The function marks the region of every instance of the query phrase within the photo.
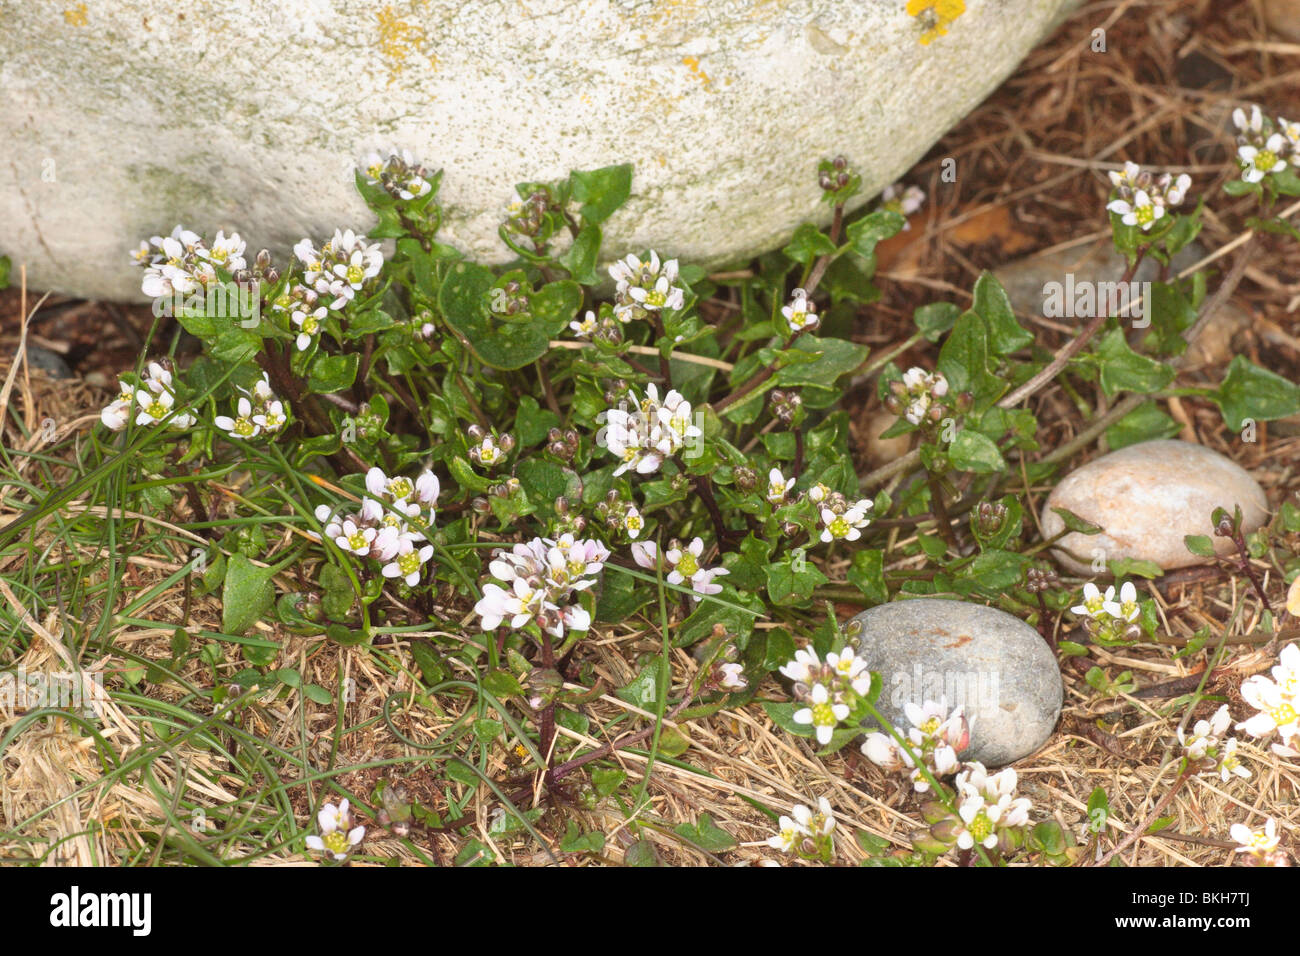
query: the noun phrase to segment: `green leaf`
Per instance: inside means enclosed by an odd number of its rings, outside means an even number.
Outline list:
[[[481,681],[483,689],[499,699],[504,699],[508,697],[520,697],[524,696],[524,691],[515,675],[509,671],[500,669],[486,672],[483,676]]]
[[[448,324],[460,334],[478,359],[485,364],[503,370],[518,369],[530,364],[547,352],[550,336],[543,323],[528,320],[498,323],[489,310],[489,295],[496,282],[494,274],[487,268],[469,263],[459,262],[451,267],[438,292],[439,306]],[[542,304],[543,308],[551,307],[548,297]]]
[[[793,261],[806,266],[822,255],[833,253],[836,247],[822,231],[811,223],[804,223],[797,228],[790,242],[781,251]]]
[[[942,335],[952,329],[961,311],[955,304],[944,302],[935,302],[917,308],[914,312],[914,322],[919,332],[929,341],[933,343],[938,342]]]
[[[532,318],[532,325],[537,326],[544,330],[548,337],[558,335],[576,315],[583,302],[583,292],[579,283],[572,280],[558,280],[547,284],[538,291],[529,297],[529,308]]]
[[[958,432],[949,448],[948,456],[951,463],[957,470],[981,474],[987,474],[1006,470],[1007,465],[996,443],[982,433],[966,428]]]
[[[709,814],[705,813],[699,816],[694,824],[684,823],[674,828],[674,832],[701,848],[710,852],[721,852],[735,847],[738,843],[733,836],[717,827]]]
[[[877,549],[863,549],[855,550],[847,576],[849,583],[858,588],[873,605],[888,603],[889,593],[883,577],[883,567],[884,551]]]
[[[589,286],[599,284],[602,278],[595,270],[602,243],[602,233],[599,226],[593,223],[585,226],[581,229],[570,247],[558,260],[568,270],[575,281]]]
[[[1102,533],[1103,528],[1090,522],[1067,509],[1053,506],[1051,510],[1059,516],[1069,531],[1086,535],[1094,535]]]
[[[317,394],[327,394],[337,392],[351,387],[355,380],[359,362],[359,353],[353,352],[343,355],[319,354],[312,365],[308,380],[308,391]]]
[[[303,695],[309,700],[319,705],[326,705],[333,702],[333,696],[329,691],[318,685],[312,684],[304,687],[302,690]]]
[[[814,733],[814,729],[811,724],[798,724],[793,719],[793,714],[804,707],[799,703],[780,703],[765,701],[760,704],[768,716],[778,727],[787,732],[800,737],[811,737]]]
[[[603,798],[616,791],[625,781],[627,777],[626,772],[618,768],[598,768],[591,773],[593,787],[598,797]]]
[[[1246,420],[1265,421],[1286,417],[1300,412],[1300,386],[1253,363],[1242,355],[1236,355],[1230,364],[1222,385],[1211,397],[1219,406],[1229,429],[1240,432]]]
[[[1021,327],[1015,317],[1013,308],[1004,288],[991,272],[985,271],[976,281],[973,291],[973,309],[986,321],[989,331],[989,345],[996,354],[1005,355],[1032,344],[1034,340],[1034,335]]]
[[[271,581],[273,569],[255,566],[245,555],[237,553],[230,557],[226,570],[223,591],[222,631],[227,634],[237,635],[245,633],[269,610],[274,602],[274,588]]]
[[[1216,552],[1213,543],[1210,537],[1205,535],[1185,535],[1184,540],[1185,546],[1190,553],[1204,557],[1216,557]]]
[[[566,853],[599,853],[604,849],[605,841],[604,835],[597,831],[583,832],[576,821],[570,820],[565,833],[560,842],[560,851]]]
[[[1123,329],[1113,329],[1102,341],[1097,353],[1100,364],[1100,382],[1107,397],[1112,397],[1121,390],[1149,393],[1163,389],[1173,378],[1176,372],[1170,365],[1136,353],[1128,346]]]
[[[600,622],[610,623],[626,621],[638,610],[650,601],[653,596],[648,588],[638,586],[638,581],[627,574],[607,573],[603,578],[595,612],[595,619]]]
[[[576,473],[554,462],[539,458],[525,458],[519,462],[516,468],[516,474],[525,492],[533,503],[542,506],[550,507],[556,498],[566,495],[575,500],[581,491],[581,485]]]
[[[323,590],[321,601],[322,610],[326,617],[333,621],[341,622],[347,619],[356,600],[356,594],[351,580],[345,571],[333,564],[326,564],[321,569],[319,582]]]
[[[0,256],[0,291],[8,287],[12,264],[9,256]]]
[[[624,862],[627,866],[638,867],[656,867],[661,865],[652,842],[644,838],[629,846],[624,855]]]
[[[951,393],[970,392],[974,400],[974,412],[981,412],[993,405],[1007,388],[1007,382],[990,371],[986,325],[981,317],[973,311],[967,311],[958,318],[940,351],[938,369],[948,381]]]
[[[818,338],[806,335],[795,342],[792,348],[781,353],[787,362],[791,362],[778,370],[773,379],[779,386],[820,386],[830,389],[841,376],[855,371],[863,365],[870,351],[868,347],[837,338]]]
[[[875,265],[875,248],[878,243],[894,236],[901,232],[907,220],[899,214],[888,210],[879,209],[859,218],[846,228],[846,237],[852,249],[869,263],[870,272],[874,273]]]
[[[630,163],[609,166],[587,171],[572,171],[570,177],[573,198],[583,204],[580,214],[584,221],[591,224],[603,222],[625,203],[630,195],[633,167]]]
[[[1109,447],[1114,450],[1130,445],[1145,441],[1171,437],[1181,431],[1181,426],[1161,410],[1153,400],[1140,405],[1106,430],[1106,436]]]
[[[1164,573],[1163,569],[1153,561],[1123,558],[1107,561],[1107,567],[1116,579],[1133,576],[1138,576],[1150,579],[1161,577]]]
[[[810,599],[815,588],[828,580],[825,576],[806,556],[802,551],[797,551],[793,554],[786,554],[778,561],[769,565],[766,570],[768,594],[774,603],[780,605],[795,605],[804,603]]]

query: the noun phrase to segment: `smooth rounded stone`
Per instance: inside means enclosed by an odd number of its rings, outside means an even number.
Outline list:
[[[1135,444],[1097,458],[1066,476],[1049,495],[1041,514],[1044,535],[1050,538],[1064,529],[1064,520],[1051,509],[1061,507],[1104,529],[1095,536],[1072,531],[1061,539],[1060,545],[1078,557],[1054,549],[1054,555],[1063,567],[1077,574],[1091,575],[1093,561],[1127,558],[1152,561],[1166,571],[1200,563],[1206,560],[1188,551],[1183,540],[1186,535],[1210,535],[1219,555],[1235,550],[1230,539],[1213,537],[1211,515],[1218,506],[1231,512],[1237,504],[1242,508],[1244,533],[1258,529],[1268,516],[1268,501],[1260,485],[1247,471],[1217,452],[1197,444],[1174,440],[1159,440]]]
[[[944,699],[949,707],[962,705],[971,724],[971,745],[960,757],[993,766],[1008,764],[1038,750],[1053,733],[1063,702],[1063,686],[1056,658],[1036,630],[1018,618],[994,608],[958,601],[923,598],[888,603],[863,611],[853,619],[863,624],[859,650],[871,670],[881,673],[882,689],[878,705],[884,715],[904,734],[909,726],[903,705]]]
[[[30,369],[43,371],[54,379],[72,379],[74,375],[64,359],[57,353],[45,348],[28,343],[25,347],[25,358]]]
[[[306,235],[323,241],[337,227],[369,228],[372,220],[353,187],[353,164],[371,150],[397,145],[444,174],[444,240],[484,263],[514,258],[496,234],[518,182],[558,179],[572,170],[634,163],[632,198],[603,228],[608,258],[648,248],[709,268],[781,246],[799,223],[831,216],[817,183],[816,161],[843,153],[863,176],[859,206],[911,167],[939,137],[989,94],[1077,0],[971,0],[945,34],[922,46],[925,18],[908,16],[903,0],[533,0],[511,3],[415,0],[384,4],[347,0],[205,0],[176,6],[129,0],[108,4],[31,0],[7,4],[0,39],[0,136],[6,144],[0,170],[0,251],[29,266],[29,284],[94,298],[139,298],[139,279],[127,256],[141,238],[167,232],[178,222],[211,238],[218,229],[238,231],[254,251],[269,246],[282,264],[292,243]]]

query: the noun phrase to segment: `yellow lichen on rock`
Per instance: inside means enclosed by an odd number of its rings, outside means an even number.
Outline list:
[[[927,45],[939,36],[946,34],[949,26],[966,11],[964,0],[908,0],[906,11],[912,17],[925,17],[930,25],[920,38],[921,45]]]

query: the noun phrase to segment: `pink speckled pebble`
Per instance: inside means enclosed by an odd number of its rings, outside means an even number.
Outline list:
[[[1242,508],[1244,532],[1259,528],[1268,517],[1268,501],[1261,487],[1247,471],[1219,453],[1196,444],[1170,439],[1135,444],[1095,459],[1068,475],[1051,493],[1042,511],[1043,531],[1049,537],[1061,532],[1065,523],[1050,509],[1061,506],[1104,529],[1099,535],[1067,534],[1053,554],[1064,569],[1089,576],[1096,549],[1104,550],[1103,560],[1126,558],[1151,560],[1167,571],[1204,562],[1185,548],[1184,535],[1210,535],[1220,555],[1234,550],[1227,538],[1214,538],[1210,517],[1216,506],[1232,511],[1235,504]]]

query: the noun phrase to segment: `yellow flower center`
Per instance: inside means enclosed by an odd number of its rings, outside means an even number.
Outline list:
[[[327,850],[337,855],[346,853],[349,848],[349,844],[347,836],[342,830],[336,830],[323,836],[322,841]]]
[[[391,481],[389,485],[389,493],[396,499],[406,499],[414,490],[410,481],[402,476]]]
[[[828,529],[834,538],[845,538],[849,532],[850,527],[847,521],[841,516],[836,516],[829,525]]]
[[[1149,205],[1138,207],[1133,211],[1138,224],[1142,225],[1146,225],[1154,221],[1154,206]]]
[[[676,566],[678,571],[687,577],[693,576],[699,569],[699,565],[693,553],[689,551],[684,550]]]
[[[1284,702],[1269,712],[1269,716],[1277,726],[1283,726],[1291,723],[1295,721],[1297,717],[1297,713],[1294,707],[1290,704]]]
[[[253,422],[249,419],[242,416],[234,421],[233,431],[242,437],[247,437],[252,435],[255,429]]]
[[[832,707],[830,703],[815,704],[812,709],[813,724],[817,726],[832,726],[837,722]]]
[[[1260,171],[1267,172],[1273,168],[1277,162],[1277,156],[1272,150],[1265,149],[1259,151],[1256,155],[1254,165]]]
[[[417,571],[421,565],[421,561],[419,555],[414,551],[410,551],[398,557],[397,561],[399,568],[404,575],[408,575]]]
[[[360,284],[363,280],[365,276],[364,270],[361,266],[355,265],[349,265],[346,271],[346,275],[349,282],[354,285]]]
[[[981,843],[989,837],[993,829],[993,825],[989,819],[984,809],[981,809],[972,821],[967,825],[967,829],[976,843]]]
[[[359,550],[368,546],[368,542],[363,532],[358,530],[347,538],[349,547],[354,550]]]

